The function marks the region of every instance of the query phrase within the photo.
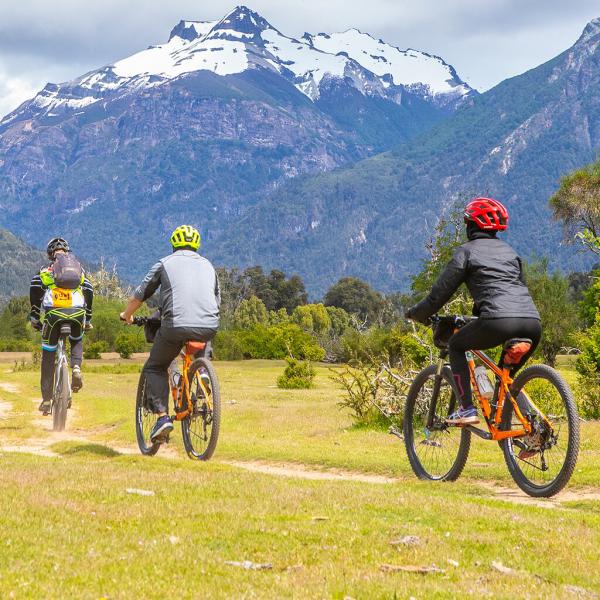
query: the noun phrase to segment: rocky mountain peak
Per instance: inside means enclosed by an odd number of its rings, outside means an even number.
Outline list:
[[[176,37],[189,41],[192,41],[205,35],[215,26],[217,22],[191,21],[181,20],[172,30],[169,37],[169,41]]]
[[[258,38],[263,31],[270,29],[274,29],[266,19],[256,12],[245,6],[240,5],[228,14],[211,29],[210,37],[229,37],[233,32],[235,38],[240,33],[245,39]]]
[[[584,29],[582,34],[577,43],[578,44],[586,43],[590,41],[600,35],[600,17],[598,17],[589,22]]]

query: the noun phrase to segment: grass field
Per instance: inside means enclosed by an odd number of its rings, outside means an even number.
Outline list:
[[[156,598],[167,595],[189,598],[443,598],[463,596],[509,598],[594,598],[600,589],[598,553],[600,539],[600,424],[584,423],[581,458],[569,489],[554,501],[529,501],[516,491],[497,445],[476,439],[464,475],[458,483],[435,485],[417,481],[410,470],[400,440],[383,432],[353,427],[351,419],[336,407],[339,396],[326,368],[319,368],[315,390],[285,392],[274,387],[284,363],[253,361],[216,364],[223,390],[224,409],[220,441],[214,459],[208,463],[192,462],[184,454],[178,430],[157,457],[145,458],[136,453],[133,413],[137,368],[88,364],[84,391],[76,397],[64,434],[52,434],[50,420],[38,416],[38,374],[31,372],[12,373],[10,363],[0,364],[0,598]],[[429,568],[424,574],[399,570],[408,567]]]

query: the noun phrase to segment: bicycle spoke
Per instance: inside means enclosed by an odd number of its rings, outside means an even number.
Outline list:
[[[434,419],[434,424],[431,430],[426,427],[429,407],[433,393],[435,376],[431,376],[420,390],[413,416],[414,449],[420,463],[427,473],[434,478],[440,478],[447,474],[454,464],[460,444],[462,433],[459,428],[446,426],[444,421],[448,414],[453,392],[451,386],[443,379],[439,392]]]
[[[533,377],[526,382],[521,389],[529,399],[528,408],[524,415],[528,420],[532,428],[532,432],[508,443],[508,449],[518,476],[525,478],[531,485],[539,487],[548,486],[558,479],[569,457],[570,424],[561,392],[551,380],[541,377]],[[511,423],[511,429],[521,428],[521,423],[513,416]]]

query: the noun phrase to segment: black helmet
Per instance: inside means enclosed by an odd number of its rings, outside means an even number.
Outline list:
[[[64,250],[65,252],[69,252],[70,248],[68,243],[65,239],[61,238],[53,238],[48,242],[47,247],[47,254],[50,260],[54,260],[54,253],[58,250]]]

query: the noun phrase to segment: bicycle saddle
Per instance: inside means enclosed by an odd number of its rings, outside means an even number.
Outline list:
[[[62,323],[60,327],[60,335],[63,336],[70,336],[71,332],[71,324],[69,323]]]
[[[196,341],[188,341],[185,346],[185,350],[186,354],[194,355],[204,350],[206,346],[206,342]]]
[[[513,338],[506,341],[503,348],[504,350],[504,364],[509,365],[515,365],[519,363],[524,355],[529,352],[533,343],[531,339],[525,338]]]

